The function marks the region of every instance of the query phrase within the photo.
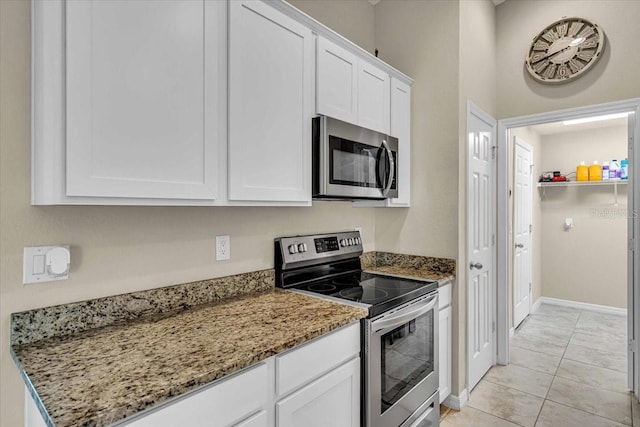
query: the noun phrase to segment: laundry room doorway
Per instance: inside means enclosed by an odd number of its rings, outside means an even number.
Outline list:
[[[627,314],[626,333],[629,389],[638,396],[639,383],[637,339],[640,292],[634,278],[640,264],[636,245],[639,226],[638,211],[640,174],[634,172],[634,166],[639,164],[640,125],[636,119],[640,111],[640,99],[631,100],[502,120],[498,122],[497,242],[498,248],[497,360],[499,364],[508,364],[510,359],[510,338],[518,326],[526,327],[527,319],[541,304],[570,306],[577,310],[607,311],[610,306],[613,314]],[[596,133],[595,122],[615,114],[626,120],[625,135],[621,146],[608,147],[606,142],[600,144],[602,151],[590,154],[585,147],[578,149],[569,142],[566,149],[573,150],[575,159],[560,155],[563,149],[557,140],[586,141],[588,135]],[[629,180],[593,183],[576,181],[576,166],[583,160],[587,168],[597,159],[601,169],[605,161],[620,160],[626,157]],[[618,236],[611,251],[616,254],[615,274],[608,272],[608,278],[622,286],[618,291],[607,290],[600,280],[593,280],[596,274],[606,273],[607,255],[597,251],[607,248],[606,244],[587,246],[580,236],[614,224],[618,231],[608,231]],[[519,156],[524,143],[532,148],[528,177],[520,170],[519,181],[514,172],[517,168],[516,149],[519,139]],[[528,189],[514,187],[528,183],[530,187],[531,214],[515,211],[514,197],[522,198]],[[578,126],[571,129],[573,136],[558,137],[559,129],[570,128],[563,123],[580,120],[595,123],[586,127],[580,136]],[[525,244],[530,253],[531,263],[518,263],[517,257],[522,255]],[[573,248],[576,258],[572,261],[567,248]],[[578,253],[593,246],[592,253]],[[528,293],[525,284],[528,279],[531,284]],[[600,287],[590,289],[591,283]],[[549,274],[558,274],[555,280]],[[522,160],[521,168],[528,162]],[[563,176],[571,181],[562,181]]]

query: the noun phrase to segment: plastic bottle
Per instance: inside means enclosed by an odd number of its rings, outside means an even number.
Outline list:
[[[629,160],[625,159],[621,161],[620,176],[621,179],[623,180],[627,180],[628,178],[628,161]]]
[[[613,159],[610,166],[609,171],[609,175],[610,179],[614,180],[620,178],[620,171],[619,173],[620,166],[617,161],[616,159]]]
[[[602,169],[602,180],[609,180],[610,178],[610,173],[609,162],[603,162]]]
[[[602,168],[599,164],[597,160],[594,160],[592,165],[589,168],[589,181],[601,181],[602,179]]]
[[[589,169],[586,165],[584,161],[581,161],[579,165],[578,164],[576,173],[577,181],[588,181],[589,177]]]

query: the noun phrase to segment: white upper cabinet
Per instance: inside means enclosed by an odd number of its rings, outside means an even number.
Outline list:
[[[165,205],[176,204],[209,205],[219,202],[224,174],[226,126],[227,3],[201,0],[183,1],[85,1],[37,0],[32,2],[33,75],[32,204],[70,204]]]
[[[312,118],[317,112],[385,133],[393,132],[395,86],[391,89],[391,76],[408,85],[410,79],[285,2],[250,0],[154,0],[102,1],[32,0],[32,57],[32,205],[184,205],[207,206],[234,205],[309,206],[311,202],[311,170]],[[399,176],[400,196],[396,205],[408,206],[408,195],[402,185],[409,182],[401,167]],[[408,149],[403,149],[399,161],[407,165]]]
[[[389,74],[364,59],[360,58],[343,47],[324,38],[319,35],[317,46],[317,99],[316,112],[387,134],[390,132],[390,78]]]
[[[381,132],[386,134],[390,134],[390,76],[386,73],[373,65],[361,60],[358,69],[358,121],[361,126]]]
[[[411,86],[392,76],[391,81],[390,120],[391,118],[390,135],[398,138],[399,156],[396,160],[398,171],[397,177],[398,197],[379,201],[357,201],[353,203],[355,207],[410,207],[410,201],[411,185],[410,176],[410,156],[411,146],[410,142],[411,126]]]
[[[313,59],[314,45],[311,30],[283,13],[260,1],[239,0],[230,2],[229,63],[229,140],[228,151],[229,201],[264,201],[311,202],[311,121],[313,113]]]
[[[216,199],[218,192],[217,170],[220,117],[218,100],[223,96],[219,91],[220,43],[218,24],[225,9],[215,2],[197,1],[71,1],[66,3],[66,195],[74,196],[177,199]]]
[[[317,44],[317,74],[316,113],[330,116],[346,122],[357,123],[358,119],[358,58],[353,54],[322,37],[318,37]]]
[[[399,142],[399,158],[397,159],[399,172],[397,177],[398,197],[389,200],[389,206],[410,207],[410,156],[411,146],[410,142],[411,132],[411,87],[396,78],[391,78],[391,118],[390,135],[398,138]]]

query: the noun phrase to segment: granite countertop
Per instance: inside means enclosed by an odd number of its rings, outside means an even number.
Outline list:
[[[366,310],[297,293],[272,289],[260,292],[190,307],[181,311],[143,318],[60,336],[52,336],[21,344],[14,342],[12,349],[15,360],[38,403],[49,416],[48,424],[58,426],[105,426],[122,420],[150,407],[192,390],[366,316]]]
[[[414,279],[434,280],[441,286],[451,282],[455,279],[456,260],[451,259],[420,256],[383,252],[369,252],[362,255],[361,260],[364,271],[376,272]]]

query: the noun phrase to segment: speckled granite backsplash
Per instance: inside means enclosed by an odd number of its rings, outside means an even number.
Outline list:
[[[26,344],[56,336],[63,336],[137,319],[153,316],[171,315],[188,308],[254,292],[266,291],[274,288],[275,278],[273,269],[260,271],[200,281],[91,300],[43,308],[12,314],[11,327],[11,345]]]
[[[452,259],[441,258],[383,252],[369,252],[364,254],[362,259],[363,265],[382,266],[395,266],[403,268],[423,269],[424,268],[446,274],[455,275],[456,261]]]
[[[456,259],[451,259],[384,252],[368,252],[361,255],[362,269],[390,274],[436,280],[442,283],[454,279],[456,272]]]

